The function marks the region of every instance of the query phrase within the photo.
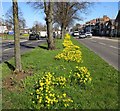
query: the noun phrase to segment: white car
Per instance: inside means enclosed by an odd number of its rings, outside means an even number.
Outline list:
[[[92,37],[92,33],[90,32],[86,32],[85,35],[87,37]]]
[[[86,38],[85,33],[80,33],[79,38],[85,38],[85,36]]]
[[[73,35],[75,36],[79,36],[79,32],[78,31],[74,31]]]

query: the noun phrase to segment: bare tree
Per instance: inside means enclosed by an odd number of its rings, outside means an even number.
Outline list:
[[[47,40],[48,46],[48,50],[54,50],[55,49],[55,45],[53,35],[53,4],[52,0],[49,0],[49,2],[46,2],[46,0],[43,1],[45,2],[41,2],[41,0],[36,0],[36,2],[32,3],[34,2],[29,2],[30,5],[31,3],[33,8],[34,7],[36,9],[44,9],[44,12],[46,16],[45,21],[46,21],[47,29],[47,36],[48,36]]]
[[[13,13],[12,6],[6,13],[5,15],[6,19],[6,23],[12,25],[13,25]],[[19,23],[20,28],[25,28],[26,26],[26,21],[23,16],[23,14],[20,8],[18,8],[18,11]]]
[[[41,23],[37,21],[35,21],[32,28],[32,31],[35,31],[37,33],[40,31],[46,31],[46,26]]]
[[[13,2],[12,1],[13,5],[13,16],[14,30],[14,40],[15,46],[14,50],[15,56],[15,72],[20,72],[22,69],[21,61],[20,48],[20,40],[19,36],[20,36],[19,28],[19,24],[18,11],[18,5],[17,0],[12,0]]]
[[[82,2],[78,1],[80,2],[56,2],[54,6],[54,18],[55,22],[57,22],[61,27],[61,38],[63,38],[67,27],[72,23],[73,23],[74,20],[81,20],[81,17],[77,15],[77,13],[78,11],[85,12],[85,8],[86,10],[87,8],[90,4],[90,2]]]

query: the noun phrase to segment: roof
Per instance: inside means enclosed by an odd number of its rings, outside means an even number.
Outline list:
[[[119,11],[115,21],[120,21],[120,9]]]

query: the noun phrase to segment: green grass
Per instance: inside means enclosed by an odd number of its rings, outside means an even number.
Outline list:
[[[58,88],[58,91],[63,91],[67,93],[74,101],[74,105],[79,109],[117,109],[118,107],[118,71],[108,64],[98,56],[87,48],[82,45],[77,41],[74,39],[72,39],[73,43],[79,46],[80,46],[83,56],[83,63],[79,64],[79,66],[86,66],[89,70],[91,74],[92,78],[92,83],[84,89],[77,85],[67,85],[66,89],[60,90]],[[3,96],[2,101],[3,109],[30,109],[32,105],[32,103],[30,93],[33,92],[33,88],[36,81],[43,76],[42,72],[46,72],[47,71],[51,72],[55,72],[55,76],[64,76],[68,78],[70,70],[73,70],[77,64],[78,63],[72,62],[65,62],[62,60],[56,60],[54,59],[55,55],[56,55],[62,51],[62,44],[63,40],[56,40],[57,50],[51,51],[46,50],[41,48],[36,48],[33,50],[23,55],[22,56],[22,64],[24,71],[31,70],[33,71],[33,76],[30,76],[25,79],[23,83],[24,87],[25,86],[24,90],[20,91],[17,90],[11,91],[8,90],[3,88]],[[5,63],[2,64],[2,68],[3,74],[2,72],[3,79],[7,77],[11,72],[10,70]],[[8,62],[13,65],[14,65],[14,63],[13,59]],[[63,70],[62,66],[63,67],[65,68]],[[42,45],[45,46],[47,45]]]
[[[14,40],[14,35],[5,34],[1,34],[3,35],[0,35],[1,36],[3,40]],[[29,34],[24,34],[19,36],[21,37],[19,38],[28,38],[29,36]]]
[[[12,35],[4,34],[3,36],[2,34],[2,39],[5,40],[14,40],[14,35]]]

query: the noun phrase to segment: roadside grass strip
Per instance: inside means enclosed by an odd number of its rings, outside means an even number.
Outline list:
[[[87,68],[85,67],[80,67],[76,66],[76,71],[71,74],[71,76],[68,72],[68,76],[67,80],[66,78],[62,76],[58,77],[55,78],[53,75],[55,73],[51,74],[50,72],[46,72],[49,73],[45,75],[42,79],[43,80],[39,80],[38,83],[35,93],[32,94],[34,95],[33,98],[34,108],[39,109],[43,108],[46,109],[63,109],[70,108],[68,109],[75,108],[77,107],[75,106],[74,105],[74,101],[70,98],[67,98],[67,95],[64,91],[62,95],[59,95],[59,93],[55,92],[55,89],[60,88],[66,89],[66,86],[69,86],[73,84],[77,84],[81,86],[81,87],[84,86],[89,82],[91,82],[91,79],[90,74]],[[64,60],[69,61],[74,61],[78,63],[81,61],[81,51],[78,50],[81,49],[77,46],[73,45],[72,41],[70,39],[70,35],[68,34],[66,34],[63,44],[63,47],[65,47],[62,54],[58,54],[55,58],[57,59],[57,58],[61,59],[64,58]],[[68,96],[69,97],[69,94]],[[73,104],[70,104],[71,103]]]

